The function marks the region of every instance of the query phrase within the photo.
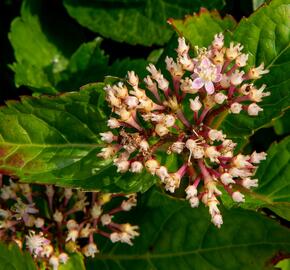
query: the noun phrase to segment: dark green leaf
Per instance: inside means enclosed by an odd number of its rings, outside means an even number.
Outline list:
[[[53,97],[44,97],[35,98],[23,97],[21,102],[8,102],[7,107],[3,107],[0,111],[1,120],[0,131],[0,171],[10,175],[16,174],[21,180],[26,182],[49,183],[65,186],[70,186],[87,189],[101,189],[105,191],[120,191],[125,192],[144,191],[154,184],[155,180],[150,174],[117,174],[111,160],[100,159],[96,155],[104,145],[100,140],[99,135],[101,131],[107,130],[106,123],[108,113],[104,97],[103,83],[87,85],[81,92],[73,92]]]
[[[288,229],[281,226],[275,222],[254,212],[241,209],[223,210],[224,224],[220,230],[215,227],[209,221],[208,209],[201,207],[192,210],[187,202],[171,198],[166,195],[162,195],[156,191],[152,191],[149,196],[148,200],[143,201],[142,205],[137,208],[132,220],[139,221],[141,235],[135,239],[133,248],[124,244],[113,245],[109,243],[98,246],[103,250],[95,259],[88,262],[87,269],[112,269],[116,270],[131,269],[137,270],[142,269],[174,270],[178,269],[187,270],[197,269],[204,270],[221,269],[225,270],[264,269],[272,269],[271,260],[277,253],[290,254],[290,234]]]
[[[0,270],[35,270],[37,269],[35,264],[34,263],[32,257],[26,252],[21,252],[17,245],[15,244],[6,245],[2,243],[0,243]]]
[[[117,1],[101,1],[79,0],[64,0],[64,4],[69,14],[74,18],[82,25],[95,32],[99,33],[103,36],[119,41],[123,41],[132,44],[140,44],[149,46],[153,44],[157,44],[161,45],[168,41],[172,35],[172,31],[166,24],[167,19],[171,17],[180,18],[194,11],[198,11],[200,7],[215,8],[222,8],[224,4],[224,0],[213,0],[199,1],[183,0],[167,1],[161,0]]]

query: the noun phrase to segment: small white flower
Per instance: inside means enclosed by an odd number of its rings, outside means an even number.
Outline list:
[[[76,241],[79,236],[79,231],[76,229],[71,229],[73,230],[69,230],[66,238],[66,242],[70,241],[75,242],[76,242]]]
[[[139,145],[139,146],[141,150],[146,152],[147,151],[148,151],[150,147],[148,142],[146,140],[142,140]]]
[[[63,219],[63,214],[58,210],[57,209],[53,215],[53,219],[58,223],[61,223]]]
[[[134,71],[128,71],[128,82],[133,88],[138,87],[139,79],[137,75],[136,75]]]
[[[255,179],[245,178],[242,180],[242,184],[245,188],[249,189],[253,187],[258,187],[258,179]]]
[[[265,90],[266,86],[264,83],[260,88],[261,89],[256,89],[255,87],[251,87],[249,92],[249,96],[251,100],[252,101],[257,102],[261,102],[263,97],[269,96],[270,94],[270,92],[264,92],[266,93],[262,92]]]
[[[257,79],[261,78],[261,75],[269,73],[269,70],[265,69],[264,68],[264,63],[261,63],[258,67],[254,68],[251,68],[248,73],[247,76],[248,74],[249,79]]]
[[[223,220],[221,214],[215,214],[212,218],[211,220],[214,225],[219,228],[220,228],[223,223]]]
[[[229,173],[223,173],[220,177],[221,181],[224,185],[235,184],[235,182],[232,177]]]
[[[232,197],[232,199],[236,202],[240,203],[245,201],[244,196],[243,194],[238,191],[234,191],[236,192],[233,192]]]
[[[103,226],[108,225],[112,222],[112,216],[108,214],[105,214],[101,216],[101,222]]]
[[[170,148],[172,152],[180,154],[183,150],[185,146],[185,143],[183,142],[176,141],[178,142],[174,142],[171,146]]]
[[[200,101],[199,100],[199,96],[197,96],[194,100],[192,99],[188,100],[190,101],[190,107],[192,111],[197,112],[201,109],[202,105]]]
[[[78,223],[74,220],[72,219],[71,219],[67,221],[66,226],[68,230],[72,230],[80,228],[79,227]]]
[[[249,115],[252,116],[257,116],[261,110],[262,111],[264,110],[255,103],[253,103],[248,106],[248,110],[247,110]]]
[[[248,58],[249,55],[247,54],[240,54],[236,59],[236,64],[238,67],[242,67],[246,66]]]
[[[170,127],[174,126],[176,118],[175,120],[175,117],[172,115],[168,114],[164,116],[163,121],[166,127]]]
[[[195,186],[193,185],[189,185],[185,190],[185,191],[187,195],[186,199],[190,199],[192,197],[196,197],[197,195],[197,190]]]
[[[169,129],[163,124],[159,123],[155,126],[155,132],[161,137],[167,135],[169,133]]]
[[[216,34],[214,37],[214,39],[212,43],[213,48],[218,49],[218,50],[222,49],[222,48],[224,44],[224,37],[222,33],[218,33],[220,34]]]
[[[227,98],[228,97],[224,94],[222,93],[218,93],[214,95],[214,99],[217,104],[222,104]]]
[[[91,212],[90,212],[93,219],[95,219],[99,217],[102,213],[102,208],[98,203],[94,203],[93,207],[91,208]]]
[[[156,171],[160,166],[158,161],[154,159],[150,159],[146,161],[145,164],[146,169],[153,175],[157,172]]]
[[[35,256],[40,256],[44,248],[44,246],[50,244],[50,241],[44,237],[42,233],[37,234],[36,235],[34,231],[30,231],[28,236],[26,236],[26,245],[28,248],[31,254]]]
[[[198,197],[190,197],[189,200],[189,202],[192,208],[197,208],[199,205],[199,201]]]
[[[234,42],[231,42],[230,45],[230,47],[226,49],[226,56],[229,60],[233,60],[236,59],[242,50],[243,48],[243,46],[239,43],[234,46]]]
[[[59,258],[54,255],[52,256],[51,256],[49,260],[49,264],[52,266],[53,270],[58,270],[59,264]]]
[[[242,83],[244,79],[243,80],[244,72],[245,71],[240,71],[236,70],[231,76],[230,81],[232,85],[236,86]]]
[[[257,164],[261,162],[259,161],[265,160],[267,155],[267,153],[263,152],[257,153],[255,150],[251,155],[250,160],[251,162]]]
[[[135,161],[131,163],[131,166],[130,171],[134,173],[138,173],[142,172],[143,167],[142,163],[138,161]]]
[[[111,131],[107,131],[109,132],[100,133],[101,137],[101,140],[106,142],[108,143],[112,143],[110,142],[114,141],[115,136],[114,135]]]
[[[210,139],[210,140],[215,141],[222,141],[224,140],[226,136],[222,133],[223,132],[218,130],[212,129],[211,129],[208,134],[208,135]]]
[[[161,167],[156,170],[156,174],[161,180],[162,181],[163,181],[170,176],[169,175],[167,168],[164,166],[159,166]]]
[[[149,65],[146,69],[150,72],[153,79],[158,80],[160,78],[161,74],[160,70],[157,70],[155,66],[153,64],[149,64]]]
[[[112,128],[110,129],[119,128],[121,126],[119,122],[116,118],[110,118],[107,123],[108,127]]]
[[[121,205],[121,208],[125,211],[129,211],[133,208],[131,207],[135,207],[137,204],[136,195],[131,195],[128,200],[124,200]]]
[[[190,46],[186,45],[185,38],[183,37],[179,37],[178,40],[178,45],[177,52],[179,55],[183,55],[188,53],[189,49],[189,47]]]
[[[125,102],[128,107],[128,109],[134,109],[138,106],[139,102],[138,98],[137,98],[134,96],[128,96],[127,98],[126,96]]]
[[[62,264],[66,264],[67,260],[68,262],[69,256],[65,253],[64,252],[60,254],[59,257],[59,262]]]
[[[206,147],[205,151],[205,155],[209,158],[211,162],[219,162],[218,159],[219,156],[221,155],[219,151],[218,152],[215,146],[208,146],[210,147]]]
[[[110,239],[112,242],[113,243],[119,242],[121,240],[120,233],[114,232],[110,234]]]
[[[90,257],[94,258],[96,253],[100,252],[99,251],[95,243],[89,243],[89,244],[84,247],[83,247],[82,251],[83,253],[86,257]]]
[[[236,102],[232,103],[234,104],[231,104],[230,108],[230,112],[234,114],[238,114],[240,113],[242,109],[242,105]]]

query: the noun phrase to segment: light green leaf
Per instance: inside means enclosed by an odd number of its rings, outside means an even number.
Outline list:
[[[79,0],[64,0],[64,4],[69,14],[74,18],[82,25],[95,32],[99,33],[103,36],[109,38],[119,41],[123,41],[132,44],[140,44],[148,46],[155,44],[161,45],[167,42],[172,35],[172,31],[166,24],[167,19],[171,17],[180,18],[194,11],[198,11],[200,7],[215,8],[222,8],[224,4],[223,0],[190,1],[190,0],[170,0],[168,1],[160,0],[118,1],[101,1]]]
[[[113,245],[109,243],[100,243],[101,253],[97,254],[96,258],[87,262],[87,269],[112,269],[116,270],[131,269],[137,270],[142,269],[174,270],[178,269],[187,270],[197,269],[202,270],[214,270],[221,269],[225,270],[264,269],[274,269],[271,260],[277,253],[290,254],[290,233],[288,229],[269,219],[254,212],[241,209],[223,210],[224,223],[221,229],[216,228],[209,220],[208,210],[201,206],[196,209],[190,208],[188,202],[171,198],[154,190],[136,210],[135,214],[131,219],[140,223],[140,236],[134,240],[134,247],[123,244]],[[143,198],[149,195],[146,193]]]
[[[1,259],[0,266],[0,270],[37,270],[36,266],[33,261],[32,257],[26,252],[24,252],[20,251],[20,250],[16,244],[12,244],[6,245],[2,243],[0,243],[0,261]]]
[[[18,176],[21,180],[26,182],[47,183],[89,189],[102,189],[103,191],[122,192],[145,191],[154,184],[155,180],[150,174],[117,174],[111,160],[104,160],[96,156],[104,145],[99,136],[100,132],[107,130],[106,123],[108,113],[104,97],[103,83],[87,85],[79,92],[73,92],[53,97],[41,97],[35,98],[23,97],[20,102],[8,102],[6,107],[0,109],[1,124],[0,129],[0,171],[5,174]]]
[[[206,47],[210,45],[213,39],[214,35],[221,32],[225,32],[231,30],[235,28],[236,24],[235,20],[231,16],[227,15],[223,19],[217,11],[209,11],[203,8],[199,13],[191,16],[187,16],[184,20],[178,20],[174,19],[170,20],[172,26],[179,35],[184,37],[189,43],[192,47],[198,46],[201,47]]]

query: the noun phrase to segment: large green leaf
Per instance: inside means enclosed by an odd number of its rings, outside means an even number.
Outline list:
[[[141,59],[137,59],[130,61],[129,59],[117,60],[109,67],[109,59],[100,48],[102,40],[101,38],[97,38],[93,41],[81,44],[84,38],[79,36],[79,31],[66,23],[66,20],[56,21],[45,20],[47,17],[46,13],[51,12],[52,7],[41,1],[29,0],[24,0],[21,11],[21,17],[16,18],[12,23],[9,35],[10,40],[14,49],[16,61],[11,66],[15,74],[15,82],[17,86],[24,85],[29,87],[35,92],[51,94],[76,90],[83,85],[92,82],[99,81],[103,81],[105,75],[125,76],[127,70],[133,69],[137,71],[145,70],[147,62]]]
[[[172,31],[166,24],[167,19],[171,17],[180,18],[189,13],[194,11],[198,11],[200,7],[215,8],[222,8],[224,4],[224,0],[206,0],[202,1],[180,0],[153,0],[123,1],[101,1],[79,0],[64,0],[64,4],[69,14],[74,18],[82,25],[95,32],[99,33],[105,37],[111,38],[118,41],[122,41],[133,44],[140,44],[149,46],[153,44],[157,44],[161,45],[167,42],[172,35]]]
[[[112,269],[117,270],[122,269],[147,270],[152,269],[165,270],[174,270],[178,269],[187,270],[215,270],[220,269],[225,270],[254,269],[252,270],[272,269],[271,260],[276,254],[290,254],[290,230],[271,220],[254,212],[241,209],[223,210],[224,224],[220,230],[209,222],[208,210],[203,207],[196,209],[190,208],[188,202],[171,198],[154,190],[144,202],[137,208],[132,220],[139,221],[141,235],[134,240],[134,247],[129,247],[124,244],[113,245],[109,243],[100,243],[99,246],[102,250],[94,260],[88,262],[87,269]]]
[[[35,98],[23,97],[20,102],[8,102],[6,107],[0,109],[1,124],[0,129],[0,171],[5,174],[16,175],[24,182],[51,183],[66,186],[71,186],[88,189],[101,189],[105,191],[118,192],[146,191],[156,180],[149,174],[117,174],[111,160],[104,160],[95,156],[104,145],[100,140],[99,133],[107,129],[106,122],[108,113],[104,97],[103,83],[85,86],[82,91],[69,93],[53,97],[41,97]]]
[[[20,251],[20,250],[16,244],[4,245],[6,244],[0,243],[0,261],[1,259],[0,266],[0,270],[37,270],[36,266],[33,261],[32,257],[26,252],[24,252]]]
[[[286,109],[290,104],[290,83],[288,75],[290,68],[290,0],[273,0],[269,5],[259,9],[247,19],[242,20],[233,34],[233,39],[245,45],[244,51],[250,52],[249,65],[258,65],[263,61],[266,67],[271,72],[263,76],[264,77],[255,83],[258,85],[267,84],[267,89],[272,94],[264,100],[261,104],[264,110],[258,117],[251,117],[245,114],[242,114],[238,116],[228,115],[220,127],[233,136],[240,137],[241,135],[248,136],[255,130],[269,124],[272,120],[280,115],[282,110]]]

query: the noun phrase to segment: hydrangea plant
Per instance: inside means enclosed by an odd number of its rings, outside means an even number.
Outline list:
[[[65,0],[56,4],[33,0],[23,0],[20,17],[15,18],[11,24],[9,38],[14,51],[15,61],[10,67],[14,73],[15,85],[31,91],[32,95],[20,97],[20,101],[7,101],[0,109],[0,269],[51,269],[56,270],[79,269],[156,269],[160,270],[181,269],[271,269],[290,254],[289,136],[289,76],[290,0],[272,0],[238,22],[229,15],[223,17],[213,8],[230,10],[231,5],[220,0],[210,1],[107,1]],[[151,52],[147,59],[115,59],[106,55],[109,45],[117,48],[119,58],[123,47],[128,49],[126,56],[143,55],[143,51]],[[93,32],[98,37],[91,41],[86,40]],[[253,8],[259,7],[259,1],[253,1]]]

